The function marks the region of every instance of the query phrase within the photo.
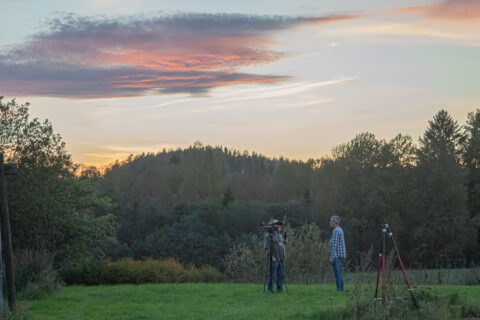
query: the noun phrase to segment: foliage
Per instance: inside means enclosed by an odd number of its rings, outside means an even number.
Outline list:
[[[149,259],[143,260],[135,260],[126,258],[115,262],[106,261],[91,263],[86,263],[73,266],[65,272],[64,277],[67,284],[84,284],[88,285],[111,284],[120,284],[163,283],[194,282],[220,282],[224,280],[223,275],[214,268],[209,266],[204,266],[197,268],[193,266],[185,267],[178,262],[172,259],[160,260]]]
[[[328,244],[321,240],[321,230],[314,224],[309,224],[293,229],[288,226],[283,230],[287,233],[288,244],[286,246],[286,279],[287,283],[323,283],[331,280],[331,268],[328,256]],[[267,265],[267,256],[263,246],[263,238],[253,237],[249,245],[245,244],[241,244],[234,247],[224,260],[226,274],[230,281],[238,283],[241,282],[251,282],[260,283],[264,281]]]
[[[463,161],[468,171],[467,178],[468,202],[467,208],[469,212],[470,223],[476,228],[477,240],[476,248],[480,248],[480,109],[478,109],[468,114],[467,122],[465,126],[465,131],[466,137],[464,145],[464,150]],[[477,254],[472,256],[473,260],[480,260],[480,250],[477,250]]]
[[[480,206],[477,195],[480,189],[480,169],[476,168],[480,116],[479,112],[470,114],[464,129],[443,109],[434,115],[417,146],[410,136],[400,134],[389,140],[379,139],[369,132],[361,133],[348,142],[334,148],[330,157],[305,162],[283,159],[270,159],[260,155],[208,146],[197,143],[188,149],[164,150],[156,154],[145,154],[134,156],[110,168],[100,182],[103,193],[119,204],[114,211],[120,225],[118,240],[121,244],[111,253],[114,259],[124,256],[164,258],[174,256],[184,263],[209,264],[222,268],[219,262],[233,247],[245,254],[253,235],[258,235],[258,224],[273,217],[286,219],[293,227],[315,223],[322,229],[322,242],[329,239],[328,219],[335,214],[342,216],[348,254],[352,266],[359,266],[363,251],[373,245],[373,250],[378,251],[382,223],[390,223],[405,264],[416,268],[465,267],[479,263]]]
[[[465,136],[458,125],[446,111],[442,110],[435,115],[433,120],[429,122],[429,126],[420,140],[420,146],[418,150],[418,163],[416,169],[417,184],[419,192],[416,193],[415,198],[417,205],[417,214],[411,217],[413,228],[412,232],[414,241],[417,245],[414,252],[423,265],[438,266],[465,261],[465,254],[471,255],[475,252],[476,242],[471,235],[476,233],[475,229],[469,222],[468,212],[466,207],[467,201],[467,195],[465,183],[465,176],[466,172],[461,165],[461,158],[462,146]]]
[[[107,249],[116,242],[115,234],[116,228],[115,218],[111,213],[113,206],[110,198],[100,195],[98,181],[87,176],[76,176],[77,167],[66,150],[60,135],[55,134],[51,123],[47,120],[41,122],[37,119],[29,119],[28,104],[20,105],[14,100],[4,103],[0,96],[0,150],[6,154],[8,161],[19,163],[18,175],[8,177],[7,188],[11,221],[13,246],[16,251],[27,255],[31,252],[44,252],[54,258],[53,264],[55,269],[61,269],[71,262],[103,258]]]
[[[28,250],[26,251],[16,252],[14,265],[16,290],[20,293],[20,297],[29,298],[36,298],[54,291],[63,285],[58,276],[57,272],[53,267],[53,256],[45,251],[36,251]]]
[[[264,262],[258,247],[259,224],[273,218],[283,219],[292,227],[289,262],[298,261],[288,267],[295,280],[302,283],[327,281],[323,275],[331,275],[323,258],[330,233],[328,222],[331,215],[336,214],[342,216],[350,267],[358,268],[367,247],[378,253],[381,224],[390,223],[405,265],[413,268],[470,267],[480,263],[480,167],[480,110],[468,114],[466,125],[461,128],[445,110],[439,111],[428,124],[417,145],[410,136],[400,134],[389,140],[380,139],[370,132],[359,133],[352,140],[333,148],[331,156],[309,161],[295,161],[282,158],[269,158],[259,154],[203,145],[199,142],[188,148],[131,156],[126,160],[115,164],[102,175],[93,168],[80,168],[72,162],[60,135],[56,134],[49,120],[29,119],[28,104],[20,105],[14,100],[5,102],[0,97],[0,149],[7,155],[7,160],[19,163],[18,175],[7,180],[14,248],[18,251],[46,252],[53,257],[53,267],[61,272],[75,265],[91,265],[108,257],[115,261],[127,257],[139,260],[148,258],[163,259],[172,257],[187,265],[210,265],[229,274],[234,281],[259,281],[257,271]],[[311,252],[312,256],[302,256],[301,252]],[[322,271],[314,275],[315,267]]]

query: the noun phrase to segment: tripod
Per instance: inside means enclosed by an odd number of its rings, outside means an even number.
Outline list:
[[[275,246],[273,238],[273,232],[268,232],[268,250],[266,258],[267,258],[266,263],[266,269],[264,281],[264,294],[269,275],[270,275],[270,279],[273,291],[273,262],[273,255],[275,252],[275,257],[279,263],[280,267],[283,277],[283,283],[285,287],[286,292],[288,293],[288,288],[285,280],[286,274],[285,275],[286,256],[283,264],[282,262],[276,246]],[[286,238],[286,232],[285,235]],[[278,273],[277,276],[278,278]]]
[[[376,285],[375,297],[375,301],[381,300],[384,304],[386,300],[409,298],[407,297],[395,297],[387,298],[386,291],[386,272],[385,268],[386,240],[386,235],[388,231],[388,236],[392,241],[403,275],[409,292],[411,297],[414,304],[417,309],[419,308],[415,299],[413,292],[415,289],[411,285],[409,281],[402,261],[391,230],[388,224],[384,224],[382,227],[382,239],[381,250],[379,254],[378,261],[378,267]],[[378,299],[378,289],[380,276],[381,274],[382,282],[381,288],[382,292],[382,297]]]

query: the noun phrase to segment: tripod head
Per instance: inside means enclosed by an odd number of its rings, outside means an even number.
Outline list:
[[[393,232],[392,234],[390,227],[389,228],[389,224],[383,224],[382,227],[382,233],[387,233],[388,231],[388,236],[391,237],[393,236]]]

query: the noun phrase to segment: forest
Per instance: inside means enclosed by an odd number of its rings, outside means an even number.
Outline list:
[[[138,260],[150,258],[159,259],[172,258],[186,265],[199,266],[210,265],[221,271],[225,270],[225,257],[239,244],[248,245],[262,237],[260,224],[275,217],[294,229],[307,225],[315,225],[321,230],[321,241],[328,241],[330,234],[328,223],[331,215],[340,215],[345,235],[349,265],[354,266],[360,264],[364,252],[379,245],[382,223],[389,223],[395,234],[404,264],[410,268],[446,268],[479,266],[480,256],[480,108],[468,114],[464,125],[460,125],[446,110],[439,110],[426,125],[424,133],[417,139],[400,133],[390,140],[380,139],[370,132],[359,133],[349,141],[333,148],[330,155],[305,161],[266,157],[258,153],[202,144],[198,141],[188,148],[133,155],[108,167],[105,172],[74,163],[65,143],[48,120],[31,119],[28,105],[2,99],[0,103],[0,151],[5,154],[6,162],[18,163],[18,175],[7,177],[7,188],[15,261],[41,259],[59,274],[75,265],[107,260],[115,261],[128,257]],[[16,272],[23,274],[19,264]]]

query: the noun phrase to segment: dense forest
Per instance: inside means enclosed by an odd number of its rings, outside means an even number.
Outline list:
[[[155,154],[131,155],[127,160],[115,163],[103,173],[92,167],[84,167],[74,164],[60,136],[54,132],[51,122],[29,118],[28,106],[0,99],[0,151],[5,153],[7,161],[18,163],[19,168],[17,176],[9,176],[7,182],[14,248],[18,255],[39,252],[48,253],[57,269],[64,269],[73,264],[109,258],[115,260],[125,257],[139,259],[172,257],[184,263],[198,265],[208,264],[223,270],[225,257],[236,244],[254,241],[252,235],[262,236],[259,225],[273,217],[280,219],[294,228],[314,223],[323,230],[322,237],[327,241],[329,236],[328,223],[332,214],[342,216],[350,265],[359,264],[363,252],[379,245],[382,223],[389,223],[394,231],[405,264],[417,268],[478,266],[480,256],[480,109],[468,114],[465,126],[460,126],[445,110],[441,110],[429,121],[423,134],[416,143],[409,135],[399,134],[391,140],[378,139],[372,132],[360,133],[351,140],[334,148],[328,157],[303,161],[266,157],[259,154],[206,145],[196,142],[187,149],[163,150]]]

